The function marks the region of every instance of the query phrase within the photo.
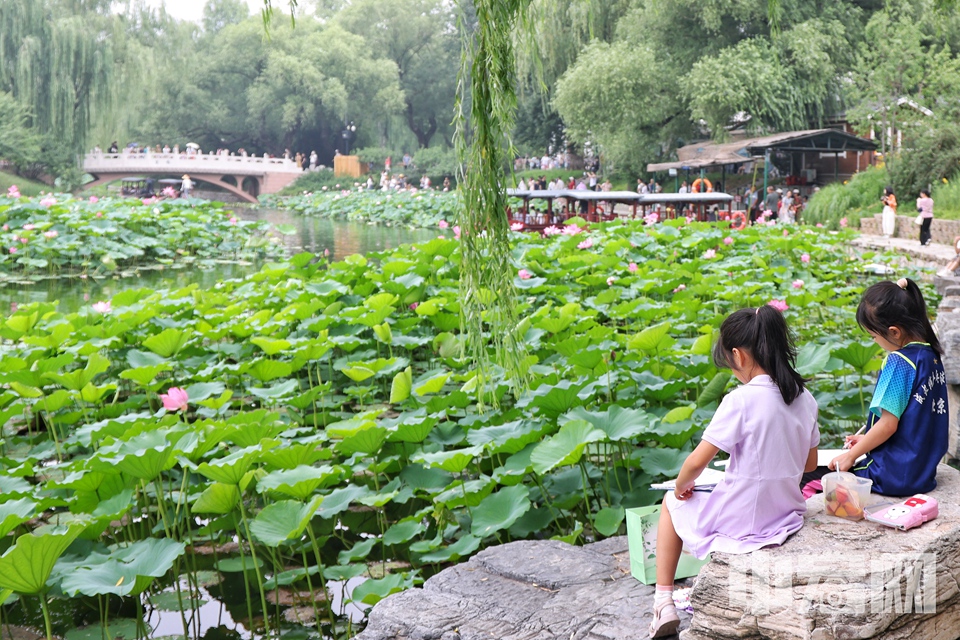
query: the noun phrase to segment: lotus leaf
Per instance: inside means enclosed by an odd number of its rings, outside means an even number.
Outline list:
[[[351,601],[355,603],[362,603],[372,606],[387,596],[402,590],[407,587],[412,586],[412,580],[406,579],[400,574],[391,574],[379,579],[370,579],[355,587],[350,595]]]
[[[11,500],[6,502],[0,503],[0,537],[5,536],[23,522],[27,522],[35,514],[36,503],[27,498],[22,498],[17,500]]]
[[[475,536],[482,538],[512,526],[520,517],[530,509],[531,503],[528,496],[529,492],[524,485],[516,485],[502,489],[484,498],[479,505],[471,511],[472,519],[471,533]]]
[[[259,480],[257,487],[260,492],[273,492],[293,497],[303,501],[318,489],[339,481],[343,476],[343,471],[339,468],[326,465],[315,467],[303,465],[291,469],[271,472]]]
[[[593,427],[588,421],[579,419],[568,422],[561,427],[557,434],[543,441],[532,452],[530,458],[534,470],[539,474],[543,474],[558,466],[577,464],[582,456],[586,445],[593,442],[601,441],[606,438],[606,434],[602,431]]]
[[[251,534],[264,544],[270,547],[277,547],[287,541],[300,538],[323,500],[322,496],[315,496],[309,503],[305,504],[301,502],[290,500],[280,501],[266,506],[254,519],[250,524]]]
[[[452,473],[461,473],[476,457],[482,453],[483,449],[480,445],[467,448],[433,453],[422,453],[417,455],[412,458],[415,462],[421,462],[426,466],[439,468]]]
[[[455,562],[462,557],[469,555],[478,549],[482,541],[481,538],[468,534],[462,537],[454,543],[438,550],[422,554],[419,559],[423,563],[436,563]]]
[[[199,513],[226,514],[231,512],[236,506],[240,499],[240,488],[235,484],[214,483],[206,488],[197,499],[192,506],[192,512]]]
[[[57,560],[81,533],[86,525],[82,523],[77,523],[64,527],[53,527],[43,531],[37,531],[20,536],[13,545],[0,558],[0,588],[8,589],[21,594],[37,594],[45,590],[47,580],[50,575]]]

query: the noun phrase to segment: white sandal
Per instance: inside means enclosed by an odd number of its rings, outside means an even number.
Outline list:
[[[649,634],[650,638],[662,638],[676,635],[680,622],[676,608],[672,600],[664,602],[659,605],[655,605],[654,610],[653,619],[649,627]]]

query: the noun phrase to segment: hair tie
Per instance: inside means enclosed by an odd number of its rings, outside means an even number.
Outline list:
[[[755,313],[756,316],[757,314],[758,316],[759,312],[760,307],[757,307]]]
[[[902,278],[898,280],[896,284],[902,289],[906,290],[908,284],[908,280],[906,278]]]

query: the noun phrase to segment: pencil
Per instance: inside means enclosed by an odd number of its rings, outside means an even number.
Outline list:
[[[854,436],[861,435],[866,429],[868,424],[864,424],[854,435],[853,433]],[[844,446],[841,448],[845,449],[849,449],[851,447],[850,446],[849,442],[845,442]]]

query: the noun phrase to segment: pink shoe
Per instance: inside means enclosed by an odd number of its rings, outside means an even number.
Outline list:
[[[649,627],[649,632],[650,638],[661,638],[676,635],[680,621],[675,605],[672,601],[664,602],[659,605],[655,605],[653,619]]]

